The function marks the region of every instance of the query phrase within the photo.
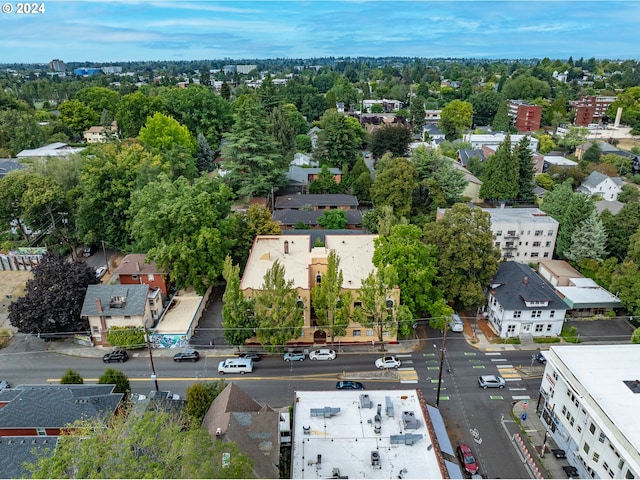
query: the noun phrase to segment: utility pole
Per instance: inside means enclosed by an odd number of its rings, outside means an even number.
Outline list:
[[[104,240],[101,240],[101,244],[105,261],[107,272],[108,273],[110,274],[109,264],[108,259],[106,253],[105,245]]]
[[[152,351],[150,343],[149,333],[146,327],[146,325],[144,329],[146,342],[149,354],[150,362],[152,370],[152,379],[154,380],[155,386],[156,391],[159,391],[159,387],[156,373],[153,360]]]
[[[439,405],[440,394],[442,381],[444,361],[444,358],[446,346],[446,336],[448,327],[446,324],[444,328],[443,342],[442,346],[440,362],[439,371],[439,377],[437,391],[437,396],[435,406],[438,407]]]

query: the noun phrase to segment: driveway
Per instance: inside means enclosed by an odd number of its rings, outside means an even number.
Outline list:
[[[222,323],[222,298],[225,288],[225,284],[223,283],[215,287],[209,299],[195,332],[190,341],[190,345],[196,348],[230,348],[223,334]]]
[[[630,343],[630,338],[635,328],[625,317],[618,319],[588,320],[567,320],[565,324],[567,328],[575,327],[577,330],[577,335],[582,343],[593,343],[597,342],[608,343]]]

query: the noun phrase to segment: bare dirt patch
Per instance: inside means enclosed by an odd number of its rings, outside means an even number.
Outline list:
[[[9,328],[15,330],[8,324],[8,308],[10,303],[17,298],[24,295],[26,282],[32,277],[32,273],[29,271],[0,271],[0,328]]]

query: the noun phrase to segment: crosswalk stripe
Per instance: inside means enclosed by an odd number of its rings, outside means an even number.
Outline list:
[[[522,396],[512,396],[512,399],[515,400],[530,400],[531,398],[530,396],[526,395]]]
[[[501,352],[486,352],[485,355],[490,356],[497,356],[501,355]]]

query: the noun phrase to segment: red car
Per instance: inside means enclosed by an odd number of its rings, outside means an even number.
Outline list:
[[[470,475],[475,475],[478,471],[478,466],[470,448],[467,444],[460,444],[457,448],[457,454],[459,459],[463,466],[464,471]]]

